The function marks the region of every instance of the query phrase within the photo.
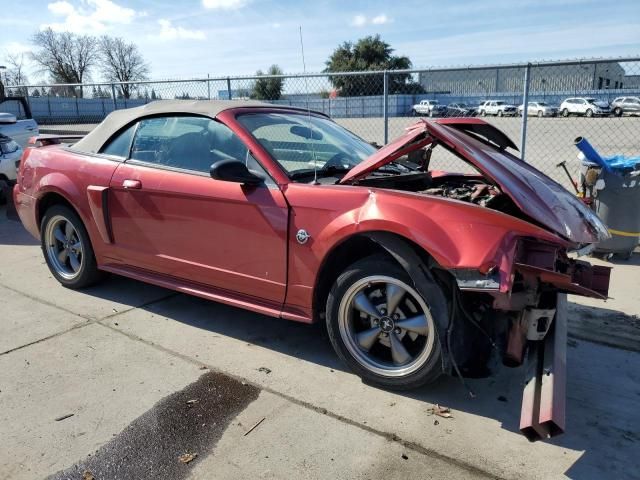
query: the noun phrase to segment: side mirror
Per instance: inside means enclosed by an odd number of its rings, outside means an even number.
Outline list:
[[[256,173],[250,171],[243,162],[236,160],[223,160],[212,164],[210,171],[210,175],[213,179],[239,183],[246,185],[258,185],[264,182],[264,178]]]
[[[0,113],[0,124],[14,124],[18,121],[15,115],[8,113]]]

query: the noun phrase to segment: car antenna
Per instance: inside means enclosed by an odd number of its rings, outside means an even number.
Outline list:
[[[314,169],[314,179],[313,184],[316,185],[318,184],[317,175],[317,160],[314,146],[312,141],[313,139],[313,128],[311,120],[311,113],[309,103],[309,95],[308,80],[306,76],[306,65],[305,61],[303,40],[302,31],[302,27],[300,24],[299,29],[299,33],[301,48],[301,52],[306,95],[306,102],[308,117],[309,133],[309,137],[311,147]]]

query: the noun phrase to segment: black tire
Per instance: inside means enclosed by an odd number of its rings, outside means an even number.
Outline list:
[[[569,117],[569,112],[567,108],[566,108],[562,110],[562,117],[566,117],[565,118]]]
[[[593,117],[593,110],[591,109],[587,109],[587,111],[585,113],[586,117],[590,118]]]
[[[544,116],[544,112],[541,110],[540,109],[537,113],[538,118],[542,118]]]
[[[73,289],[81,289],[92,285],[98,282],[104,278],[106,274],[98,269],[97,266],[94,253],[89,236],[82,221],[75,211],[64,205],[57,204],[47,209],[43,216],[40,227],[41,237],[41,247],[48,267],[54,277],[59,283],[68,288]],[[81,243],[82,253],[82,260],[79,268],[77,272],[73,274],[73,278],[65,278],[58,270],[50,257],[48,250],[46,235],[48,225],[50,221],[62,217],[73,225]]]
[[[503,110],[499,110],[497,114],[498,117],[503,117],[504,115],[504,114]]]
[[[486,112],[485,110],[481,110],[480,114],[483,118],[484,117],[486,116]]]
[[[623,112],[622,108],[618,107],[617,106],[614,110],[614,115],[618,117],[621,117],[623,113]]]
[[[437,331],[437,322],[444,320],[435,315],[447,316],[447,312],[430,306],[437,305],[441,294],[440,288],[435,282],[428,288],[428,292],[434,292],[429,299],[420,294],[420,298],[429,308],[433,323],[433,327],[429,335],[433,334],[434,338],[430,351],[425,359],[416,370],[402,376],[385,376],[372,371],[357,360],[349,350],[340,331],[340,312],[341,302],[352,286],[363,279],[378,275],[392,278],[411,286],[413,282],[406,271],[393,261],[384,256],[377,255],[360,260],[348,267],[338,278],[334,284],[328,296],[326,308],[326,322],[328,335],[333,347],[340,359],[366,383],[382,388],[394,390],[409,390],[433,382],[442,374],[442,350]],[[417,293],[416,289],[410,294]]]

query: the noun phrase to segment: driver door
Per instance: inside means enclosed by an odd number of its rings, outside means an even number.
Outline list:
[[[201,117],[173,116],[145,119],[140,121],[132,143],[130,157],[117,168],[110,182],[109,208],[117,262],[163,275],[281,304],[284,300],[286,281],[286,240],[288,209],[283,194],[269,179],[264,184],[251,187],[237,183],[211,179],[209,172],[211,164],[222,159],[244,160],[253,170],[262,169],[244,145],[229,128],[217,121]]]

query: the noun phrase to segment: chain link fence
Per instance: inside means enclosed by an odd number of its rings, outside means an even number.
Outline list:
[[[138,106],[159,99],[256,99],[323,112],[367,141],[383,144],[398,136],[419,117],[480,116],[504,131],[520,148],[520,155],[548,175],[569,186],[567,177],[557,164],[565,160],[577,167],[574,139],[579,136],[586,137],[602,155],[640,155],[640,57],[557,62],[478,66],[414,70],[370,72],[350,72],[269,76],[206,78],[130,83],[88,83],[80,85],[31,85],[6,87],[7,95],[25,96],[42,132],[86,133],[113,110]],[[467,167],[445,151],[434,164],[443,168],[466,171]],[[4,111],[11,108],[6,101],[0,108]],[[16,102],[16,114],[25,115]]]

